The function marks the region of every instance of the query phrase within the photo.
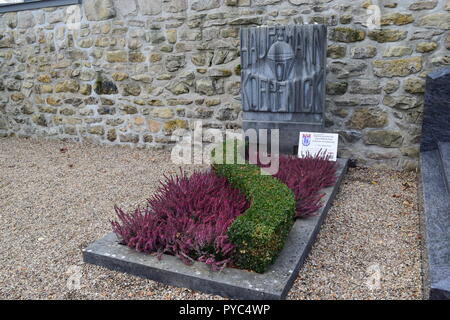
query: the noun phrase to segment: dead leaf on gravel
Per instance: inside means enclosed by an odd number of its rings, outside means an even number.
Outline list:
[[[408,189],[416,186],[415,183],[407,182],[405,182],[401,185],[403,186],[403,190],[407,190]]]
[[[67,147],[63,147],[62,149],[61,147],[59,151],[62,153],[64,153],[68,151],[68,148]]]
[[[399,198],[402,196],[398,194],[393,194],[392,197],[395,198]]]
[[[411,201],[406,200],[404,202],[403,200],[403,205],[406,207],[413,207],[413,203],[409,202]]]

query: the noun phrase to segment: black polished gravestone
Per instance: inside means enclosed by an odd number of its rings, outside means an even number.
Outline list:
[[[242,28],[240,32],[241,44],[241,78],[242,88],[241,93],[243,113],[243,129],[269,129],[279,129],[280,141],[280,152],[286,154],[292,154],[297,152],[300,131],[322,132],[324,125],[325,87],[326,65],[327,30],[325,25],[289,25],[285,26],[275,26]]]
[[[422,204],[424,223],[425,254],[423,256],[426,262],[425,279],[426,296],[431,299],[450,299],[450,66],[427,75],[420,158],[421,174]]]
[[[428,74],[426,81],[426,85],[425,102],[423,118],[422,131],[421,151],[427,151],[436,150],[438,147],[438,142],[450,142],[450,67],[448,67]]]

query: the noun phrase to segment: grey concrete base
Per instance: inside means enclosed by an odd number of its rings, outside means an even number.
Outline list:
[[[425,285],[426,289],[425,296],[431,299],[450,299],[450,197],[446,187],[446,177],[443,171],[443,161],[439,150],[421,152],[420,156],[421,172],[421,186],[423,201],[422,205],[423,209],[424,223],[423,230],[425,242],[425,255],[424,259],[425,263]]]
[[[339,159],[338,179],[335,186],[322,190],[325,194],[323,199],[324,205],[318,212],[316,216],[306,219],[300,219],[296,221],[289,235],[284,248],[275,262],[268,271],[262,274],[231,268],[227,268],[220,272],[213,272],[204,264],[198,262],[189,267],[173,256],[164,255],[160,261],[154,256],[141,253],[119,244],[115,235],[110,234],[83,249],[83,258],[85,262],[157,281],[166,284],[223,296],[236,299],[284,299],[289,291],[313,244],[341,183],[347,168],[347,160]]]
[[[267,141],[269,145],[267,150],[271,150],[270,144],[271,138],[271,129],[279,129],[279,151],[281,154],[292,155],[297,155],[298,151],[299,138],[299,134],[301,131],[308,132],[324,132],[323,125],[319,124],[309,124],[298,122],[289,122],[267,121],[243,120],[243,130],[252,129],[257,131],[261,129],[268,129],[268,136]],[[262,143],[258,141],[258,145],[262,145]]]

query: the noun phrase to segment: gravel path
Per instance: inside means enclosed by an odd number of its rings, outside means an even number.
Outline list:
[[[335,201],[322,228],[303,269],[290,291],[289,298],[294,299],[422,299],[422,279],[420,218],[417,208],[417,178],[415,173],[402,173],[393,171],[356,168],[350,170],[346,176]],[[371,282],[376,279],[376,274],[379,274],[379,281]]]
[[[120,147],[110,147],[54,141],[11,138],[1,138],[0,144],[0,240],[2,247],[0,254],[0,299],[205,299],[220,298],[185,289],[176,288],[82,263],[81,249],[110,231],[109,219],[114,218],[113,203],[129,209],[141,202],[154,191],[163,175],[176,172],[179,168],[170,162],[168,152]],[[290,299],[371,299],[375,298],[394,299],[421,299],[421,280],[419,218],[416,208],[416,174],[353,168],[347,176],[332,209],[307,262],[289,295]],[[365,272],[370,267],[381,270],[381,287],[369,290],[366,284],[369,274]],[[81,289],[71,290],[70,280],[78,278],[81,273]],[[186,170],[191,171],[195,166],[189,166]]]

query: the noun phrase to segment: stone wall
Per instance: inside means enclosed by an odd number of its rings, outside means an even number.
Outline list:
[[[327,130],[341,133],[340,155],[358,159],[361,165],[381,165],[402,169],[416,168],[423,104],[424,78],[427,73],[450,63],[450,0],[411,1],[311,0],[83,0],[83,5],[0,14],[0,136],[42,136],[109,144],[122,144],[159,147],[172,144],[170,136],[174,129],[191,127],[195,120],[202,119],[205,127],[237,129],[241,127],[239,44],[238,32],[240,26],[298,23],[326,23],[329,27],[328,70],[327,75]],[[379,5],[382,15],[380,29],[367,28],[370,4]]]

